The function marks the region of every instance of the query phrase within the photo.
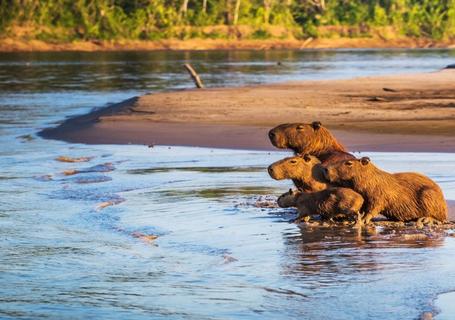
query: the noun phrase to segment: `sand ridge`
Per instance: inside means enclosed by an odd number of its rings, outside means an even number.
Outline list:
[[[428,150],[451,152],[455,150],[455,69],[445,69],[440,71],[427,73],[358,78],[347,80],[302,81],[263,85],[228,88],[193,89],[149,94],[83,116],[70,119],[57,128],[45,130],[42,134],[47,137],[87,143],[139,143],[263,149],[270,149],[266,134],[268,129],[280,123],[320,121],[326,126],[342,136],[340,140],[353,150],[423,151]]]

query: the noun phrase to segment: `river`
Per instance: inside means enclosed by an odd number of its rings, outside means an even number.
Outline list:
[[[286,152],[275,152],[158,146],[153,148],[137,145],[83,145],[43,139],[36,135],[41,128],[56,125],[69,116],[79,114],[144,93],[193,87],[182,66],[185,62],[193,63],[207,86],[230,86],[310,79],[350,78],[358,76],[438,70],[454,62],[455,50],[309,50],[305,51],[258,51],[71,53],[0,53],[0,253],[0,318],[49,319],[290,319],[414,319],[441,306],[437,295],[455,290],[455,238],[437,234],[421,239],[411,239],[387,229],[359,232],[352,229],[322,229],[302,228],[288,221],[294,216],[292,210],[265,207],[261,205],[288,189],[289,183],[270,180],[265,169],[272,162],[286,156]],[[389,171],[421,171],[437,181],[448,199],[455,199],[455,154],[407,153],[363,153]],[[88,162],[74,163],[55,161],[58,156],[89,157]]]

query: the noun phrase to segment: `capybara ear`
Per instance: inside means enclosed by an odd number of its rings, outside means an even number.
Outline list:
[[[370,163],[370,161],[371,161],[369,157],[362,157],[360,161],[362,165],[366,165]]]
[[[293,191],[291,187],[289,190],[289,195],[293,195]]]
[[[314,130],[315,130],[319,129],[322,125],[322,123],[318,121],[313,121],[315,122],[311,122],[313,123],[311,124]]]
[[[347,160],[347,162],[346,160],[344,164],[347,166],[351,167],[353,165],[353,161],[349,160]]]
[[[310,162],[311,160],[311,158],[309,154],[305,154],[304,153],[303,158],[305,162]]]

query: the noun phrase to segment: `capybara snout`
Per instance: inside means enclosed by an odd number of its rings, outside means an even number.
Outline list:
[[[268,134],[270,139],[274,139],[276,135],[274,132],[273,128],[272,130],[270,130]]]
[[[276,127],[276,128],[271,129],[268,134],[269,139],[273,146],[280,149],[287,148],[286,140],[285,137],[279,128],[280,127]]]
[[[277,202],[278,206],[282,208],[286,208],[294,206],[296,206],[296,199],[297,191],[292,190],[294,189],[289,189],[289,191],[285,193],[278,197]]]
[[[273,165],[270,165],[267,170],[269,174],[273,179],[278,180],[279,180],[276,176],[274,170]]]

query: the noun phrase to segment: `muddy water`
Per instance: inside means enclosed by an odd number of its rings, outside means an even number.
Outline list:
[[[0,318],[52,319],[119,318],[222,319],[241,318],[414,319],[423,313],[438,310],[444,315],[444,293],[455,291],[455,238],[436,233],[429,237],[409,238],[398,232],[384,228],[359,232],[348,228],[338,229],[300,227],[288,222],[295,216],[294,211],[267,207],[274,197],[289,188],[289,183],[270,180],[265,166],[287,154],[261,152],[172,147],[78,145],[40,139],[36,134],[39,128],[54,124],[69,115],[79,113],[150,90],[185,87],[192,83],[174,67],[187,59],[206,67],[205,74],[220,70],[206,81],[213,84],[239,84],[301,78],[346,77],[371,73],[432,70],[449,63],[454,51],[322,51],[318,52],[233,53],[61,54],[28,54],[0,55],[0,241]],[[441,184],[448,199],[455,199],[455,154],[369,153],[374,161],[390,171],[418,170],[429,175]],[[87,162],[62,162],[55,159],[60,156],[91,157]],[[283,69],[276,69],[276,60],[285,61]]]

